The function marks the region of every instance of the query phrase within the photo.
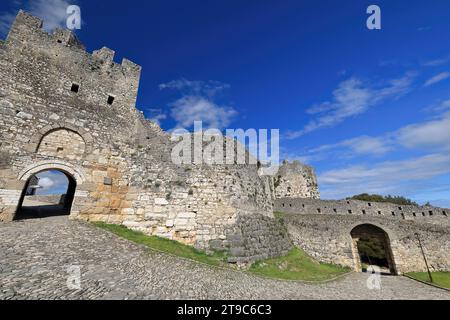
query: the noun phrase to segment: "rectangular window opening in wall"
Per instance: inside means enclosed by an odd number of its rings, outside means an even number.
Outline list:
[[[368,203],[368,206],[371,207],[371,203]]]
[[[392,212],[392,216],[396,216],[395,212]]]
[[[445,211],[443,211],[443,215],[446,216],[447,216],[447,212]]]
[[[108,105],[112,105],[114,103],[115,97],[114,97],[110,95],[109,94],[108,99],[107,101]]]
[[[407,219],[405,217],[405,214],[403,212],[401,215],[403,219]]]
[[[398,207],[399,210],[402,211],[402,207]]]
[[[378,214],[381,215],[383,213],[380,211],[378,211]]]
[[[348,210],[348,213],[351,214],[352,214],[352,210]]]
[[[302,207],[305,208],[305,204],[302,204]]]
[[[79,92],[79,88],[80,88],[79,84],[73,83],[71,87],[71,91],[75,93],[78,93]]]
[[[288,205],[291,207],[292,207],[292,204]]]
[[[321,213],[321,209],[319,208],[317,208],[318,213],[320,214]]]
[[[283,202],[282,207],[285,207],[285,204]]]
[[[362,210],[362,213],[365,215],[366,214],[366,210]]]
[[[425,217],[425,212],[422,212],[422,216]]]
[[[429,211],[429,215],[432,216],[433,216],[433,211]]]
[[[337,209],[333,209],[334,213],[337,213]]]
[[[413,211],[413,216],[416,217],[416,213],[414,212]]]

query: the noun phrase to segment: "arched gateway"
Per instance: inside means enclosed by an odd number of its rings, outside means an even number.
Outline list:
[[[62,215],[70,215],[75,197],[76,188],[86,180],[83,173],[70,164],[64,161],[44,161],[35,164],[24,169],[19,175],[19,180],[25,181],[14,219],[40,218],[44,217]],[[59,194],[47,196],[37,196],[35,191],[39,186],[39,176],[44,173],[50,173],[56,176],[63,176],[67,181],[62,183],[62,189]]]
[[[385,270],[391,274],[397,275],[397,272],[391,246],[389,235],[381,228],[372,224],[361,224],[352,229],[351,233],[352,241],[352,248],[354,259],[355,271],[360,272],[365,270],[370,265],[375,265],[381,268],[382,271]]]

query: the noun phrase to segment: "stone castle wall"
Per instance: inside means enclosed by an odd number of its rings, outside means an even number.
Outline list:
[[[162,236],[201,248],[219,247],[231,253],[230,259],[237,262],[252,261],[262,256],[275,256],[283,253],[290,244],[286,234],[277,232],[277,222],[273,217],[273,186],[269,178],[259,178],[257,165],[238,166],[176,165],[171,161],[170,154],[174,145],[169,136],[154,123],[147,120],[135,107],[141,67],[124,58],[120,65],[114,61],[114,51],[104,48],[89,54],[72,33],[66,30],[57,30],[51,35],[42,30],[42,21],[22,11],[18,15],[6,40],[0,43],[0,174],[0,220],[8,221],[14,218],[26,183],[34,174],[47,170],[60,170],[75,179],[77,185],[70,218],[121,224],[148,234]],[[253,230],[249,225],[258,225],[269,233],[264,235],[258,230]],[[241,253],[242,248],[246,248],[246,254]],[[272,240],[279,244],[273,247]]]
[[[309,166],[301,164],[298,160],[291,163],[284,161],[278,172],[274,178],[275,194],[275,198],[304,198],[319,199],[320,195],[318,187],[317,178],[314,169]]]
[[[348,267],[357,270],[357,264],[354,243],[350,232],[359,225],[368,224],[376,226],[382,229],[388,234],[394,262],[398,274],[403,274],[409,272],[422,272],[427,270],[416,234],[419,234],[427,260],[432,271],[450,271],[450,225],[440,225],[425,223],[404,222],[400,223],[395,219],[382,218],[374,216],[338,215],[314,214],[296,214],[288,213],[285,218],[289,235],[296,246],[300,247],[317,260],[322,262],[335,264]]]
[[[432,270],[439,271],[450,271],[450,224],[449,209],[432,207],[401,206],[387,203],[373,203],[353,200],[329,201],[306,199],[291,199],[287,198],[275,200],[275,211],[286,212],[285,221],[289,235],[293,242],[319,261],[341,265],[356,269],[358,262],[355,258],[355,244],[350,233],[355,227],[367,224],[379,227],[387,233],[389,240],[396,269],[399,274],[415,271],[426,271],[426,267],[417,237],[419,235],[428,261]]]
[[[379,217],[393,219],[399,221],[408,221],[420,223],[443,224],[450,224],[450,209],[427,206],[397,205],[390,203],[369,202],[354,200],[325,200],[305,199],[299,198],[297,199],[286,198],[275,200],[274,211],[301,214],[305,214],[344,215],[349,215],[362,217],[369,216]]]

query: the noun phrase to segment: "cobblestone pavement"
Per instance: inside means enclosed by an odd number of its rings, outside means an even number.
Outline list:
[[[450,293],[401,277],[382,277],[382,290],[368,290],[366,286],[367,274],[351,274],[339,280],[323,284],[311,284],[263,279],[237,271],[215,268],[164,254],[151,251],[84,222],[70,221],[65,216],[0,224],[0,299],[443,299],[450,299]],[[69,266],[81,266],[81,289],[69,289],[67,285]]]

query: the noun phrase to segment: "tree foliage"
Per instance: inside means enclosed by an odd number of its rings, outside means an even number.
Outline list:
[[[347,200],[358,200],[370,202],[380,202],[391,203],[399,205],[413,205],[418,206],[418,204],[410,199],[406,198],[402,196],[390,196],[392,195],[384,196],[375,194],[371,194],[363,193],[363,194],[352,196],[354,197],[347,198]]]

